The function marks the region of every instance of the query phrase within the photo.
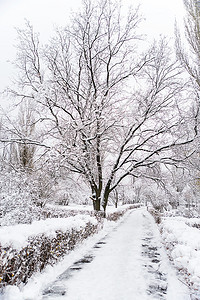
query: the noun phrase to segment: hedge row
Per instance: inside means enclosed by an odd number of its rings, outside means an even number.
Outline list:
[[[148,210],[149,212],[153,217],[156,223],[159,224],[161,223],[161,213],[159,211],[152,208]]]
[[[28,280],[34,272],[42,271],[48,264],[52,265],[71,250],[73,250],[76,245],[77,244],[98,231],[102,227],[104,216],[103,212],[94,212],[88,211],[87,213],[92,216],[95,216],[98,221],[96,225],[88,222],[85,227],[80,230],[74,228],[65,232],[60,231],[56,231],[56,235],[53,237],[48,237],[43,234],[29,238],[27,246],[18,251],[10,246],[3,248],[0,244],[0,289],[8,285],[18,285],[21,283],[27,283]],[[127,210],[139,207],[141,205],[132,205],[125,209],[107,214],[107,220],[112,221],[116,221],[125,214]],[[64,213],[53,213],[50,217],[63,217]],[[72,217],[73,213],[66,212]]]
[[[131,205],[125,209],[121,210],[111,213],[107,214],[106,219],[110,221],[116,221],[124,215],[127,211],[131,209],[135,209],[140,207],[140,204],[133,204],[135,205]]]
[[[0,247],[0,288],[1,288],[7,285],[17,285],[21,283],[21,282],[26,283],[32,274],[37,271],[42,271],[47,264],[53,265],[59,258],[63,256],[70,251],[74,249],[75,245],[89,236],[97,232],[100,224],[94,225],[88,222],[85,227],[80,230],[73,229],[66,232],[56,231],[56,236],[53,238],[48,237],[43,234],[35,237],[30,237],[28,241],[28,245],[19,251],[10,247],[4,248]]]

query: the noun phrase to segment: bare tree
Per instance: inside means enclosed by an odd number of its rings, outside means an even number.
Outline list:
[[[181,35],[177,27],[175,27],[176,39],[176,45],[177,55],[179,59],[190,76],[195,84],[200,88],[200,74],[199,72],[200,62],[200,8],[199,1],[195,0],[183,0],[187,14],[185,20],[185,37],[187,42],[187,46],[186,48],[181,38]]]
[[[34,111],[33,106],[32,108],[30,102],[31,101],[27,100],[20,104],[20,106],[17,121],[10,130],[10,131],[14,138],[16,137],[22,141],[25,141],[22,143],[12,143],[11,146],[11,159],[13,164],[23,170],[25,170],[29,172],[33,169],[34,159],[34,155],[36,151],[36,145],[32,145],[26,142],[26,139],[30,139],[35,137],[35,124]]]
[[[198,0],[184,0],[185,9],[186,11],[185,24],[184,28],[185,30],[185,34],[183,38],[179,30],[176,25],[175,31],[176,33],[176,48],[177,56],[189,76],[190,82],[190,95],[189,99],[194,98],[197,106],[196,111],[200,112],[199,111],[200,105],[200,44],[200,4]],[[199,168],[199,113],[197,113],[198,119],[197,128],[197,137],[196,142],[193,146],[193,154],[187,161],[185,168],[187,168],[189,174],[188,178],[188,183],[192,187],[194,194],[198,189]]]
[[[200,11],[200,5],[198,0],[183,0],[185,7],[186,11],[185,24],[185,38],[183,39],[181,34],[176,24],[175,27],[176,43],[176,50],[177,56],[179,60],[189,76],[190,82],[190,91],[191,95],[189,95],[189,99],[195,99],[197,109],[199,110],[199,102],[200,97],[199,93],[200,89],[200,74],[199,70],[200,64]]]
[[[51,42],[44,50],[40,50],[38,37],[28,23],[26,29],[19,31],[20,42],[19,47],[20,53],[17,60],[21,76],[19,82],[20,90],[11,92],[21,99],[29,99],[37,104],[41,121],[45,124],[46,134],[43,143],[59,155],[60,166],[83,176],[90,186],[95,210],[100,210],[100,204],[106,210],[110,193],[126,178],[131,177],[149,176],[146,170],[159,163],[173,163],[172,147],[185,144],[193,140],[195,135],[195,130],[187,134],[181,131],[184,119],[179,113],[180,100],[183,84],[180,78],[181,70],[178,64],[174,61],[165,39],[153,44],[147,54],[139,55],[136,51],[140,38],[137,34],[136,30],[140,20],[137,10],[130,10],[126,18],[122,18],[120,5],[107,0],[95,4],[90,1],[84,1],[82,11],[73,17],[71,26],[58,30]],[[195,129],[195,121],[192,128]]]

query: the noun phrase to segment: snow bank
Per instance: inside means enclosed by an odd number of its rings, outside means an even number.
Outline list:
[[[62,231],[64,232],[73,229],[79,230],[83,227],[89,222],[94,225],[98,224],[97,223],[97,218],[85,215],[77,215],[77,216],[65,218],[57,218],[35,221],[31,224],[20,224],[13,226],[5,226],[0,229],[0,243],[3,248],[10,246],[15,249],[19,250],[27,245],[29,237],[32,237],[43,234],[48,237],[56,237],[56,231]]]
[[[119,209],[114,212],[109,214],[109,219],[103,219],[101,214],[86,215],[81,214],[65,218],[54,218],[43,220],[35,221],[31,224],[20,224],[13,226],[8,226],[0,227],[0,246],[2,250],[0,253],[0,260],[2,263],[0,274],[0,288],[12,285],[19,285],[21,282],[26,283],[33,273],[43,270],[47,265],[53,265],[59,261],[65,254],[67,254],[86,238],[98,232],[105,223],[118,220],[128,209],[136,207],[130,206],[122,210]],[[13,293],[10,289],[9,293]]]
[[[101,228],[101,223],[94,217],[82,215],[78,215],[76,216],[63,219],[61,218],[36,221],[31,224],[27,224],[12,226],[7,226],[0,228],[0,248],[1,246],[0,257],[1,264],[0,273],[0,287],[4,288],[9,285],[19,285],[21,282],[26,283],[35,271],[42,271],[48,264],[53,265],[65,255],[75,248],[79,243],[89,236],[97,232]],[[12,290],[8,292],[12,294]]]
[[[104,238],[119,226],[119,222],[123,223],[124,217],[117,222],[112,222],[105,219],[104,220],[102,229],[95,234],[90,236],[77,246],[74,251],[70,251],[67,255],[64,256],[62,260],[52,265],[49,264],[42,272],[35,272],[26,285],[19,285],[19,287],[9,285],[4,288],[4,293],[0,295],[0,300],[23,300],[28,299],[33,300],[40,299],[41,294],[45,287],[48,287],[49,283],[55,280],[63,271],[63,265],[65,269],[70,267],[74,262],[79,260],[83,258],[95,245],[97,243]]]
[[[5,292],[4,295],[0,296],[0,300],[24,300],[24,299],[18,287],[16,286],[7,286],[4,292]]]
[[[168,242],[177,243],[185,245],[190,245],[191,248],[196,250],[200,250],[200,230],[196,228],[191,227],[187,225],[187,221],[192,223],[192,220],[188,221],[188,219],[186,218],[168,218],[170,219],[165,219],[162,223],[163,236],[166,241]]]
[[[173,260],[176,267],[186,275],[186,279],[188,284],[193,288],[200,291],[200,230],[189,226],[197,223],[197,219],[190,219],[179,217],[175,217],[173,218],[167,218],[162,221],[161,228],[162,236],[165,242],[170,255]]]

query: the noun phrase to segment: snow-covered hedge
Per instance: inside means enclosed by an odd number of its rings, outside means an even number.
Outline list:
[[[199,224],[200,222],[196,220],[180,217],[176,217],[172,218],[165,218],[162,222],[160,226],[161,231],[165,244],[167,250],[169,255],[173,261],[175,265],[183,275],[185,278],[185,280],[192,289],[200,296],[200,230],[191,226],[195,224]]]
[[[157,210],[153,208],[152,208],[148,209],[148,210],[153,217],[156,223],[159,224],[160,224],[161,220],[161,215],[160,211]]]
[[[73,249],[77,243],[98,231],[100,224],[95,217],[79,215],[78,216],[65,219],[51,219],[36,221],[31,224],[19,225],[0,228],[0,259],[1,263],[0,268],[0,287],[10,284],[11,285],[17,285],[22,282],[26,283],[29,277],[36,271],[40,271],[48,264],[53,264],[61,257],[69,251]]]
[[[141,206],[138,202],[137,204],[127,205],[123,207],[123,206],[118,208],[116,211],[112,212],[109,213],[109,211],[106,215],[106,219],[110,221],[116,221],[125,214],[128,210],[138,208]]]
[[[3,287],[7,285],[19,285],[21,282],[26,283],[28,279],[34,272],[43,270],[47,264],[53,264],[76,246],[76,244],[80,242],[92,234],[96,233],[103,225],[103,213],[86,210],[80,211],[78,215],[76,210],[62,211],[62,212],[56,209],[49,214],[45,220],[33,221],[32,224],[20,224],[13,226],[4,226],[0,227],[0,287]],[[118,209],[112,210],[107,213],[107,219],[111,221],[117,221],[120,217],[124,215],[127,210],[139,207],[141,205],[137,204],[135,205],[128,205]],[[75,214],[76,212],[76,216],[68,216]]]
[[[91,206],[62,206],[59,205],[55,206],[47,205],[43,210],[43,218],[64,218],[72,216],[77,216],[75,215],[80,214],[94,216],[99,219],[101,219],[105,216],[103,211],[95,212]],[[118,207],[117,209],[113,206],[108,206],[107,208],[106,215],[106,219],[110,221],[116,221],[122,216],[123,216],[126,211],[130,209],[138,208],[142,205],[140,203],[136,203],[136,204],[123,205]]]

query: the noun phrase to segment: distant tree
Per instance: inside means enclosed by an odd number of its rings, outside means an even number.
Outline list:
[[[190,82],[189,90],[190,94],[188,100],[195,99],[196,104],[196,108],[194,108],[197,112],[197,120],[198,120],[196,129],[197,131],[197,137],[193,146],[193,155],[190,157],[185,166],[190,174],[188,178],[188,183],[194,194],[198,195],[198,179],[200,174],[199,161],[199,120],[200,98],[200,74],[199,70],[200,64],[200,2],[197,0],[184,0],[185,10],[186,10],[185,25],[184,29],[185,29],[184,35],[183,37],[176,25],[176,48],[177,56],[189,76]],[[196,201],[196,207],[198,204]]]
[[[17,64],[20,71],[18,79],[18,90],[11,90],[12,94],[21,99],[29,99],[37,107],[40,120],[45,132],[43,142],[32,141],[36,144],[42,145],[59,157],[59,166],[81,175],[90,187],[95,211],[100,209],[101,203],[105,211],[108,203],[109,195],[122,183],[125,178],[132,177],[137,178],[143,176],[149,177],[155,176],[146,171],[161,163],[167,164],[175,163],[171,148],[189,143],[194,140],[196,121],[191,121],[193,128],[187,135],[183,129],[185,122],[184,117],[179,114],[183,87],[183,83],[180,78],[181,68],[174,59],[165,39],[153,43],[147,54],[139,55],[136,51],[140,39],[136,30],[140,21],[138,10],[130,10],[126,18],[122,15],[120,5],[110,1],[106,0],[95,4],[91,1],[84,1],[81,12],[73,16],[72,22],[69,27],[57,30],[56,35],[45,49],[40,48],[38,35],[34,33],[32,26],[28,22],[26,29],[18,31],[19,37]]]
[[[196,102],[196,108],[198,118],[199,118],[200,96],[199,91],[200,93],[200,74],[199,70],[200,62],[200,51],[199,53],[200,45],[200,4],[198,0],[183,0],[185,7],[186,11],[185,24],[185,37],[183,37],[176,24],[175,30],[176,38],[176,50],[177,56],[179,60],[189,76],[190,82],[190,94],[188,94],[189,99],[193,98]],[[198,129],[198,125],[196,129]]]
[[[31,106],[30,99],[22,102],[19,108],[18,118],[12,123],[16,122],[10,128],[10,133],[13,138],[20,139],[21,143],[17,142],[11,144],[10,151],[10,155],[11,163],[21,170],[25,170],[29,172],[33,169],[34,159],[34,155],[36,151],[36,145],[27,143],[27,139],[28,140],[34,139],[36,135],[35,128],[35,121],[34,110]]]
[[[200,75],[199,71],[200,61],[200,51],[199,53],[200,45],[200,5],[198,0],[183,0],[185,7],[186,11],[185,26],[185,37],[188,44],[183,43],[180,32],[176,26],[175,30],[176,34],[176,47],[177,55],[182,64],[192,80],[196,87],[200,88]]]

